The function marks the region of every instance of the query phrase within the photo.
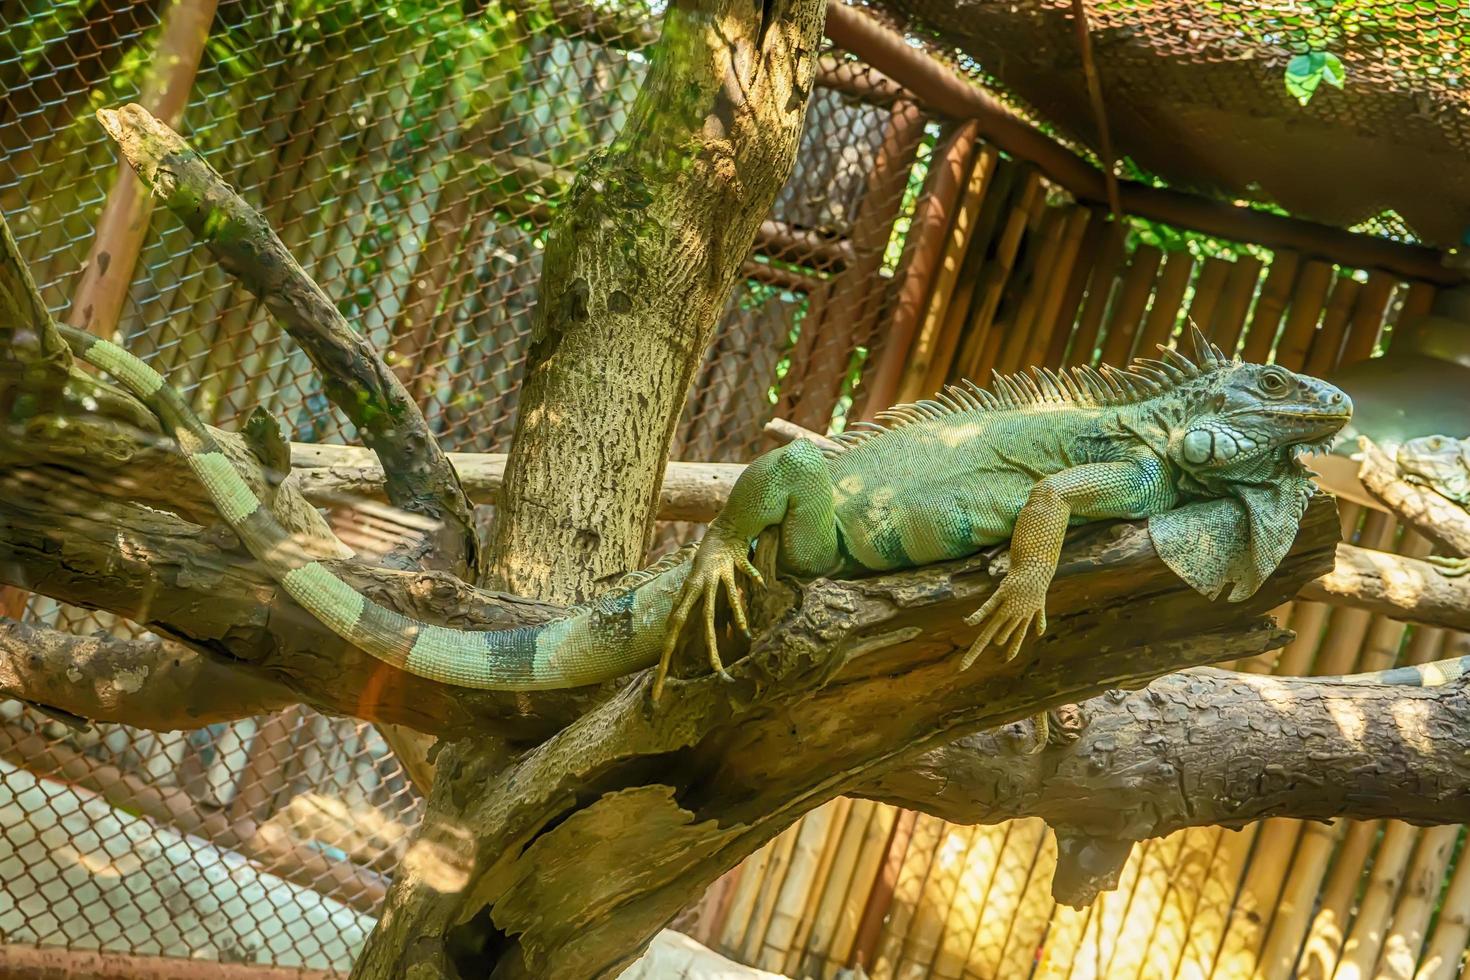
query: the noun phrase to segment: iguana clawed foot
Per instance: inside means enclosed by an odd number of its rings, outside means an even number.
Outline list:
[[[1470,572],[1470,558],[1453,556],[1446,556],[1430,555],[1425,560],[1436,568],[1442,576],[1451,578],[1463,576]]]
[[[697,551],[667,624],[666,638],[651,690],[651,699],[657,701],[661,695],[679,636],[696,604],[703,600],[705,639],[712,672],[726,681],[733,681],[719,657],[715,613],[721,587],[726,591],[737,627],[748,637],[750,630],[743,595],[737,582],[736,571],[742,572],[758,585],[763,585],[763,577],[750,561],[748,542],[734,541],[708,534]]]
[[[992,644],[1005,650],[1004,659],[1008,662],[1017,656],[1033,625],[1038,636],[1046,631],[1045,599],[1052,574],[1051,568],[1040,565],[1014,566],[982,607],[964,620],[968,625],[981,627],[979,634],[961,662],[961,669],[968,669],[983,651]]]

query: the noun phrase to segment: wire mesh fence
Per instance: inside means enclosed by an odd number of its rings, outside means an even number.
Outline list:
[[[355,0],[0,0],[0,206],[54,314],[119,339],[183,388],[206,419],[228,425],[262,404],[300,441],[357,442],[355,432],[330,408],[305,357],[284,339],[261,305],[213,263],[171,217],[108,223],[110,212],[136,219],[139,206],[92,111],[126,101],[178,99],[177,128],[275,227],[295,256],[400,373],[449,451],[507,450],[547,229],[580,163],[617,133],[639,91],[659,5],[420,0],[380,6]],[[1227,348],[1319,372],[1372,354],[1401,316],[1427,310],[1432,288],[1314,258],[1177,233],[1154,223],[1118,224],[1046,183],[1028,163],[1003,157],[959,122],[933,118],[900,86],[839,50],[825,50],[795,168],[761,230],[691,388],[672,451],[683,460],[745,461],[764,448],[763,424],[777,414],[819,431],[884,407],[871,393],[886,376],[890,397],[923,397],[946,380],[1035,364],[1115,362],[1177,336],[1192,318]],[[12,943],[343,970],[349,966],[420,816],[421,802],[375,729],[303,709],[166,736],[110,724],[77,731],[68,719],[11,701],[0,706],[0,940]],[[1046,876],[1033,873],[1004,962],[1030,965],[1044,940],[1060,950],[1068,922],[1040,895]],[[342,538],[365,556],[385,550],[405,532],[384,507],[334,511]],[[810,952],[824,974],[841,967],[863,940],[824,934],[766,952],[766,961],[795,968]],[[116,619],[32,597],[29,615],[77,632],[132,629]],[[739,920],[731,950],[767,942],[761,928]],[[125,266],[125,289],[109,296],[94,273]],[[853,884],[833,909],[872,905],[866,884]],[[169,32],[185,13],[210,25],[207,33]],[[862,857],[847,878],[876,880],[878,864]],[[660,547],[697,530],[668,526]],[[874,830],[876,852],[905,851]],[[729,922],[706,915],[711,942]],[[914,819],[888,814],[889,835]],[[1027,835],[1027,856],[1046,851]]]
[[[53,314],[121,341],[179,385],[205,419],[229,426],[261,404],[299,441],[356,442],[356,433],[330,407],[306,359],[271,321],[262,304],[218,268],[174,219],[149,216],[126,197],[134,185],[92,112],[136,100],[165,118],[170,90],[179,106],[173,124],[275,228],[293,254],[398,371],[449,451],[507,450],[547,229],[582,160],[618,133],[637,94],[658,25],[658,4],[588,5],[420,0],[388,5],[339,0],[256,3],[251,0],[10,0],[0,5],[0,206]],[[105,724],[83,731],[15,701],[0,713],[0,851],[0,937],[15,943],[336,969],[347,968],[422,808],[402,769],[373,728],[296,708],[275,716],[165,735]],[[677,458],[740,461],[756,455],[816,296],[864,284],[867,304],[881,304],[880,269],[906,190],[907,165],[872,189],[874,160],[894,126],[897,87],[836,51],[827,50],[793,174],[771,212],[695,380],[675,444]],[[31,597],[28,615],[75,632],[134,630],[114,617]],[[334,514],[346,541],[368,553],[404,530],[368,507]],[[824,426],[842,394],[842,377],[865,337],[848,331],[833,358],[839,377],[805,402]],[[127,269],[126,288],[110,298],[86,271]],[[115,209],[142,218],[134,240],[107,219]],[[911,103],[900,120],[910,134],[923,129]],[[663,545],[693,530],[672,526],[660,537]],[[179,29],[192,16],[207,32]]]

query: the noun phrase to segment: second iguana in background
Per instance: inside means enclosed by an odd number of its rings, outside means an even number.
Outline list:
[[[1226,357],[1196,331],[1194,360],[1169,349],[1126,370],[1081,368],[996,378],[990,392],[967,383],[915,404],[895,407],[841,435],[833,452],[801,439],[751,462],[691,558],[687,549],[634,577],[634,582],[544,625],[496,631],[468,631],[412,620],[369,600],[300,548],[252,492],[183,398],[150,367],[117,346],[75,329],[60,328],[79,357],[113,376],[154,410],[245,547],[297,602],[343,639],[388,664],[429,679],[472,688],[522,690],[570,687],[602,681],[660,662],[653,695],[660,690],[679,631],[700,603],[711,666],[720,673],[714,611],[720,589],[728,593],[738,626],[746,626],[738,576],[761,580],[749,558],[754,539],[767,528],[780,528],[776,568],[799,578],[855,576],[959,558],[1012,537],[1010,572],[970,620],[980,631],[962,666],[994,642],[1013,657],[1030,631],[1044,631],[1046,597],[1068,526],[1110,518],[1146,518],[1157,553],[1184,581],[1213,599],[1229,584],[1232,601],[1251,596],[1289,550],[1314,484],[1299,455],[1327,447],[1351,415],[1347,395],[1319,379]]]

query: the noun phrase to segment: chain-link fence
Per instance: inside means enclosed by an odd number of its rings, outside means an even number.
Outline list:
[[[449,451],[507,450],[547,227],[580,162],[622,127],[647,67],[643,51],[656,38],[659,6],[417,0],[387,5],[348,0],[136,0],[10,0],[0,5],[0,206],[53,314],[121,341],[181,386],[205,419],[228,425],[262,404],[300,441],[355,442],[355,432],[330,408],[308,363],[250,294],[223,272],[174,219],[160,214],[132,238],[108,213],[127,210],[132,181],[92,113],[135,100],[171,121],[276,229],[294,255],[398,370]],[[109,724],[81,731],[15,701],[0,710],[0,935],[11,943],[336,969],[348,967],[422,807],[400,766],[372,727],[295,708],[275,716],[166,736]],[[886,254],[924,128],[912,103],[893,111],[899,89],[836,51],[825,51],[794,173],[768,218],[693,387],[675,445],[676,458],[744,461],[762,449],[762,426],[801,376],[804,411],[822,427],[843,400],[866,336],[845,324],[821,382],[791,368],[818,299],[833,295],[874,329]],[[381,507],[336,513],[345,540],[369,554],[404,532]],[[128,630],[129,625],[33,596],[29,615],[75,631]],[[88,273],[119,263],[132,274],[114,297]],[[902,154],[874,179],[875,158],[898,130]]]

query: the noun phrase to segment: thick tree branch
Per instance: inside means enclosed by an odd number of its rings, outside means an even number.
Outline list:
[[[1073,851],[1114,855],[1117,862],[1086,873],[1064,861],[1056,882],[1059,900],[1086,905],[1126,861],[1132,843],[1192,826],[1239,825],[1276,815],[1312,819],[1388,817],[1424,824],[1457,823],[1470,811],[1470,683],[1428,688],[1389,687],[1317,678],[1268,677],[1202,668],[1157,679],[1142,691],[1096,697],[1081,706],[1087,724],[1076,743],[1050,746],[1035,756],[1006,751],[1013,736],[1004,730],[971,735],[941,747],[870,782],[860,794],[925,811],[959,823],[992,823],[1028,815],[1043,817]]]
[[[1464,508],[1429,488],[1410,483],[1400,478],[1397,466],[1381,449],[1365,437],[1360,437],[1359,444],[1362,455],[1359,477],[1365,488],[1389,510],[1420,532],[1456,555],[1470,555],[1470,515]]]
[[[1398,620],[1459,630],[1470,630],[1470,577],[1449,578],[1428,562],[1342,543],[1338,545],[1335,565],[1330,573],[1303,586],[1301,598],[1363,609]]]
[[[243,672],[215,658],[204,656],[179,644],[159,639],[127,639],[102,635],[85,637],[0,618],[0,695],[58,709],[92,721],[116,722],[159,731],[193,729],[216,723],[272,712],[299,700],[286,686],[260,675]]]
[[[324,291],[303,271],[259,213],[250,206],[180,137],[138,105],[130,104],[117,111],[99,110],[98,117],[141,178],[233,275],[262,300],[309,356],[321,376],[325,393],[360,431],[365,443],[377,453],[387,474],[387,494],[396,506],[443,522],[432,556],[441,567],[468,571],[472,580],[479,565],[478,546],[470,507],[451,465],[406,389],[366,338],[354,331]]]

